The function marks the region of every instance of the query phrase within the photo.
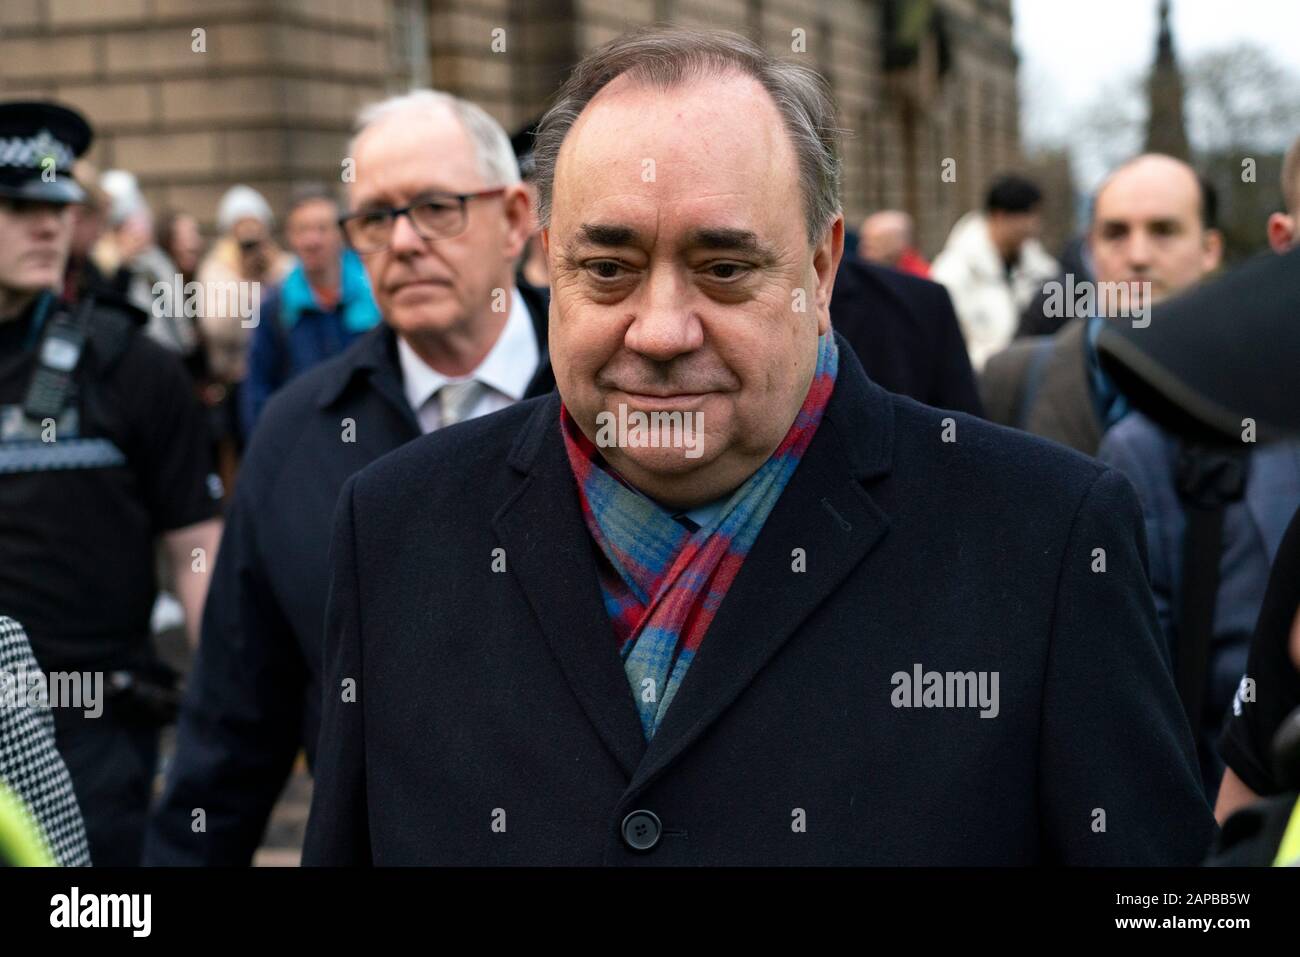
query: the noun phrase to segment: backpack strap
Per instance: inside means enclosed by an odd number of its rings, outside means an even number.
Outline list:
[[[1187,518],[1182,553],[1181,593],[1177,611],[1178,631],[1175,676],[1179,695],[1194,733],[1200,728],[1208,674],[1209,649],[1212,640],[1222,557],[1224,520],[1227,506],[1244,496],[1249,463],[1248,455],[1243,451],[1208,447],[1185,442],[1180,447],[1176,472],[1176,486]]]

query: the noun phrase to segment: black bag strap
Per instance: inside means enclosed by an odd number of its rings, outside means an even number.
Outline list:
[[[1199,732],[1208,676],[1209,651],[1212,639],[1220,576],[1225,510],[1230,503],[1240,500],[1244,494],[1249,462],[1246,452],[1185,443],[1180,447],[1176,476],[1177,488],[1186,515],[1186,528],[1183,542],[1181,594],[1177,611],[1178,633],[1175,675],[1178,692],[1193,732]]]

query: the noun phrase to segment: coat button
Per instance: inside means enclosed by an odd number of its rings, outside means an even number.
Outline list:
[[[637,810],[630,813],[624,818],[621,829],[624,842],[631,850],[644,852],[653,849],[658,842],[662,831],[660,819],[652,812],[645,810]]]

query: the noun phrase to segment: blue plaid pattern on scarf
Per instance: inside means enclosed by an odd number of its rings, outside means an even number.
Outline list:
[[[603,462],[597,449],[561,407],[561,426],[588,528],[607,561],[600,564],[600,580],[605,604],[620,644],[620,652],[647,741],[656,733],[691,664],[712,621],[753,544],[816,432],[833,389],[838,366],[838,354],[833,332],[820,337],[816,368],[807,396],[787,434],[768,460],[732,494],[713,522],[691,533],[656,503],[628,486]]]

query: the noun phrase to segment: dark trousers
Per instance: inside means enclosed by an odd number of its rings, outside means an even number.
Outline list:
[[[56,709],[56,738],[58,749],[69,771],[85,824],[92,866],[140,866],[146,823],[159,747],[159,730],[156,726],[115,718],[109,708],[98,718],[90,719],[68,709]]]

